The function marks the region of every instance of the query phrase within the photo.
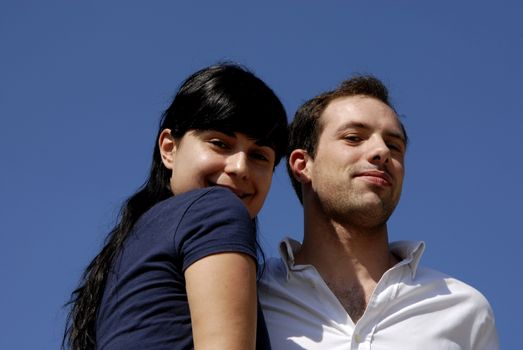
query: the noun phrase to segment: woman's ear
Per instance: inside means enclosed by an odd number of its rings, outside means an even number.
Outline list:
[[[310,182],[310,167],[312,164],[312,160],[306,151],[302,149],[296,149],[291,152],[289,159],[289,165],[293,176],[298,182],[302,183],[306,183]]]
[[[164,129],[160,134],[158,141],[160,151],[163,164],[168,169],[172,169],[173,167],[176,150],[177,146],[176,141],[171,134],[171,129]]]

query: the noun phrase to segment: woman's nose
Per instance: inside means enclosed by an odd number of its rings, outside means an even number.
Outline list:
[[[226,162],[225,172],[227,173],[234,174],[241,178],[248,178],[248,165],[247,160],[248,162],[247,155],[243,152],[236,152],[236,153],[229,155]]]

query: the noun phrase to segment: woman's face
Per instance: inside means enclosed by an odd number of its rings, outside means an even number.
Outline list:
[[[275,153],[272,148],[260,145],[242,133],[225,134],[216,130],[200,131],[190,130],[181,139],[175,140],[170,136],[170,130],[166,129],[161,133],[159,141],[163,164],[172,171],[170,183],[172,191],[176,195],[190,190],[212,186],[218,186],[227,187],[239,197],[246,206],[251,217],[255,217],[260,211],[269,190],[272,178],[275,160]]]

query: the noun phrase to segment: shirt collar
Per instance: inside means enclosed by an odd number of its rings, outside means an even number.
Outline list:
[[[396,266],[404,265],[408,265],[411,271],[412,278],[415,278],[416,272],[423,253],[425,249],[425,243],[421,241],[416,242],[414,241],[397,241],[389,244],[390,251],[401,260]],[[301,243],[291,238],[287,237],[280,242],[279,250],[280,255],[285,267],[287,279],[290,279],[290,270],[299,270],[295,265],[294,253],[301,247]]]
[[[408,265],[411,271],[411,275],[414,280],[416,274],[421,257],[425,249],[425,243],[421,241],[397,241],[389,244],[389,248],[392,253],[402,260],[395,266],[404,265]]]

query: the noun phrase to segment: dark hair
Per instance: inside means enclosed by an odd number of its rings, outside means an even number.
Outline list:
[[[323,125],[320,118],[324,111],[331,102],[338,98],[360,95],[375,98],[384,103],[394,110],[394,108],[389,100],[388,91],[385,85],[378,79],[369,75],[358,75],[342,82],[336,89],[325,92],[305,102],[297,111],[289,129],[289,142],[287,150],[287,157],[289,157],[292,151],[296,149],[304,149],[313,159],[315,155],[318,141],[320,135],[323,130]],[[291,181],[293,187],[301,203],[302,202],[301,185],[293,176],[289,163],[287,161],[287,168]],[[407,135],[405,127],[400,120],[400,124],[405,138],[405,142],[407,142]]]
[[[272,147],[276,153],[275,166],[285,153],[288,131],[286,114],[283,106],[277,96],[265,83],[243,67],[233,64],[220,64],[199,70],[184,81],[171,104],[163,114],[155,144],[149,177],[136,193],[129,197],[122,206],[117,223],[109,233],[101,252],[93,259],[84,272],[79,286],[72,294],[70,302],[71,308],[69,312],[62,347],[68,346],[73,349],[94,349],[96,336],[96,319],[109,271],[124,242],[140,216],[157,203],[172,196],[170,188],[170,172],[162,163],[158,142],[158,138],[163,129],[170,129],[174,138],[181,138],[188,130],[218,130],[226,132],[241,132],[263,144]]]

